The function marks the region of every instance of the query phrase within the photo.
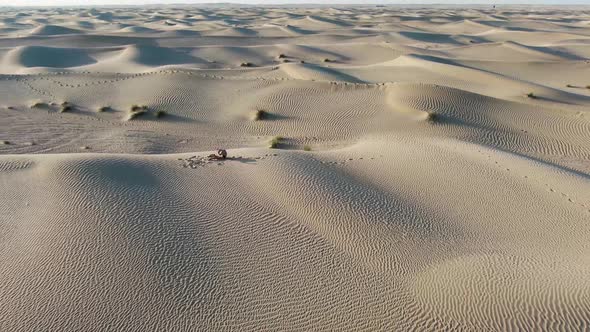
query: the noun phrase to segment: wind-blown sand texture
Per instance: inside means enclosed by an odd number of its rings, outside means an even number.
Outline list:
[[[219,7],[60,9],[2,9],[0,19],[0,331],[375,331],[431,330],[446,331],[569,331],[590,329],[590,88],[590,11],[586,8],[456,8],[382,7],[289,8]],[[204,158],[218,148],[228,148],[230,160],[207,162]],[[282,136],[274,150],[268,147],[274,136]]]

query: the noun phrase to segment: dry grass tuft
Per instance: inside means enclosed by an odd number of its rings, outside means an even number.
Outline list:
[[[257,121],[263,120],[268,118],[269,114],[267,111],[263,110],[257,110],[254,114],[254,120]]]
[[[148,107],[144,105],[132,105],[130,109],[130,111],[127,120],[132,120],[137,118],[146,114],[147,112]]]
[[[433,112],[427,112],[426,119],[427,122],[434,123],[439,121],[440,120],[440,116],[437,113]]]
[[[275,148],[279,148],[280,145],[282,140],[285,139],[281,136],[276,136],[271,140],[270,144],[270,148],[277,149]]]
[[[137,118],[147,113],[145,110],[140,110],[138,111],[134,111],[130,112],[128,116],[128,120],[132,120]]]
[[[32,108],[39,108],[48,107],[48,104],[44,102],[37,102],[33,104],[29,107]]]
[[[145,105],[139,105],[135,104],[131,106],[130,111],[133,112],[143,111],[147,111],[148,107]]]
[[[62,109],[61,107],[60,113],[64,113],[69,112],[73,110],[73,107],[71,105],[67,104],[63,105],[62,103]]]

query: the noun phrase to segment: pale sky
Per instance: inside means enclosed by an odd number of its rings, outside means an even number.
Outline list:
[[[590,0],[498,0],[494,1],[478,0],[333,0],[329,1],[305,0],[228,0],[223,1],[207,0],[0,0],[0,6],[57,6],[72,5],[79,6],[102,5],[112,4],[117,5],[165,4],[206,3],[225,3],[229,2],[236,3],[259,4],[333,4],[351,4],[430,4],[434,3],[439,4],[485,4],[489,5],[496,4],[585,4],[590,5]]]

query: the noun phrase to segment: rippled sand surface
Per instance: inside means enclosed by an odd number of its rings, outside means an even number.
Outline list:
[[[580,331],[590,329],[590,35],[590,9],[583,7],[471,7],[293,7],[180,7],[40,9],[4,8],[0,15],[0,331]],[[219,148],[226,148],[230,158],[216,162],[206,159]]]

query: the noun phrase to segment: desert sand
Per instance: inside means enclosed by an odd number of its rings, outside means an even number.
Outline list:
[[[305,7],[173,6],[118,8],[2,8],[0,21],[0,331],[482,331],[570,331],[590,328],[590,7]],[[211,162],[204,158],[219,148],[226,148],[230,158]]]

